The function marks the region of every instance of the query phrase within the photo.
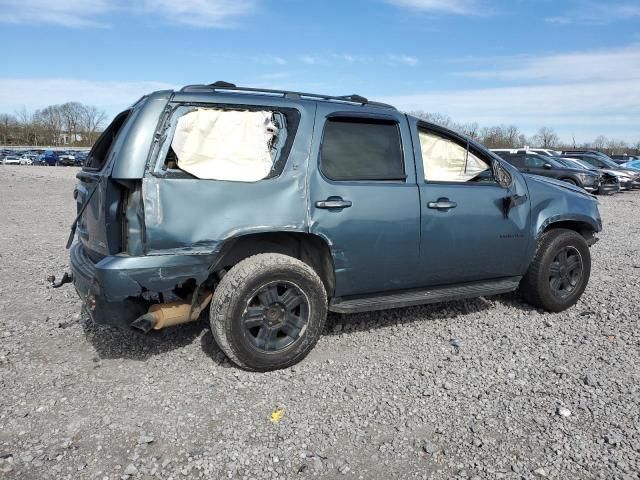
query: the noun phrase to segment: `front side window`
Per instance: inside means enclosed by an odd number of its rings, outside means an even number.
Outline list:
[[[364,119],[342,118],[331,118],[326,121],[322,142],[320,156],[320,162],[322,173],[329,179],[339,181],[355,181],[359,180],[376,181],[405,180],[405,176],[399,128],[397,122]]]
[[[465,146],[459,144],[450,139],[431,132],[420,130],[419,135],[425,178],[425,181],[463,183],[468,182],[493,181],[491,166],[488,162],[475,155]]]

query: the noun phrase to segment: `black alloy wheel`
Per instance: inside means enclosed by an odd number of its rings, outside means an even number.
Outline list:
[[[278,281],[267,284],[255,291],[248,302],[242,318],[245,334],[255,348],[264,352],[276,352],[287,348],[300,338],[307,326],[310,311],[309,300],[301,289],[294,282],[284,281]]]
[[[582,257],[578,249],[573,246],[566,246],[557,252],[549,267],[549,281],[552,293],[560,299],[564,299],[571,295],[574,290],[580,283],[583,273],[583,264]]]

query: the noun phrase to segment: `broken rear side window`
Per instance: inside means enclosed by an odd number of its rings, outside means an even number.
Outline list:
[[[127,110],[119,114],[105,130],[100,136],[92,148],[85,163],[84,169],[89,170],[100,170],[104,165],[107,159],[107,156],[117,136],[128,117],[131,111]]]
[[[253,182],[279,175],[283,169],[299,122],[299,113],[292,109],[275,110],[267,107],[231,108],[216,106],[216,108],[192,107],[180,107],[176,109],[169,127],[172,131],[170,135],[171,141],[164,158],[164,169],[170,173],[178,171],[185,172],[190,176],[202,179]]]

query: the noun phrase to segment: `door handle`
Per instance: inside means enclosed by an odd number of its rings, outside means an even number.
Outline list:
[[[457,203],[455,202],[449,201],[449,199],[445,198],[441,198],[434,202],[429,202],[427,203],[427,207],[431,209],[446,210],[448,210],[457,207]]]
[[[352,202],[348,200],[345,200],[340,197],[329,197],[328,199],[320,201],[316,201],[315,204],[316,208],[325,209],[340,209],[347,208],[352,206]]]

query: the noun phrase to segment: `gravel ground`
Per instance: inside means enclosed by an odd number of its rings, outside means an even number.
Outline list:
[[[579,304],[561,315],[538,312],[511,295],[350,316],[330,315],[327,331],[309,357],[295,368],[265,374],[244,372],[230,364],[215,344],[205,321],[143,336],[96,326],[80,317],[79,302],[71,286],[52,291],[44,280],[49,273],[62,274],[69,262],[64,246],[73,215],[74,168],[10,167],[0,167],[0,312],[0,478],[302,478],[523,478],[640,478],[640,335],[638,331],[640,272],[640,191],[600,199],[605,229],[593,249],[593,274],[588,288]]]

